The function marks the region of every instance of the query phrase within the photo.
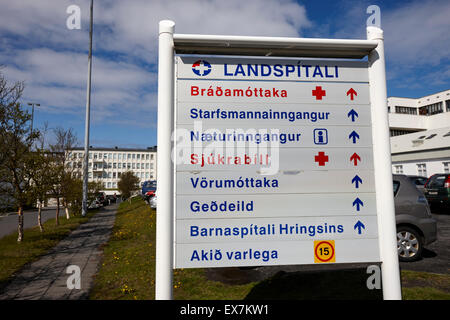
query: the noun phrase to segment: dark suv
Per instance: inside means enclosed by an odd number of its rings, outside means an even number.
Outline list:
[[[427,201],[424,195],[406,175],[399,175],[393,174],[394,197],[397,233],[397,246],[400,261],[414,261],[420,258],[424,246],[434,242],[437,238],[437,227],[436,220],[432,218],[430,209]]]
[[[446,173],[441,174],[435,174],[431,176],[425,184],[424,193],[427,199],[430,204],[430,206],[443,208],[444,209],[450,209],[450,174]]]

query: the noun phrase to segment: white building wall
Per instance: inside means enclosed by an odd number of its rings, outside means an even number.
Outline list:
[[[429,177],[434,174],[439,173],[444,173],[446,169],[450,168],[450,158],[445,159],[421,160],[396,162],[393,162],[392,166],[393,168],[393,173],[401,173],[407,175],[421,175],[427,177]],[[425,165],[426,173],[424,175],[423,169],[419,170],[418,165]],[[446,167],[445,163],[448,163]]]

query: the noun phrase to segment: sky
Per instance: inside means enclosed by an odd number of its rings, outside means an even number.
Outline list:
[[[323,38],[366,39],[366,7],[377,4],[381,10],[381,26],[384,31],[388,96],[416,98],[450,89],[450,0],[391,1],[337,0],[312,1],[278,0],[94,0],[94,20],[90,144],[95,147],[146,148],[157,144],[157,77],[158,25],[160,20],[169,19],[176,22],[175,33]],[[81,147],[84,143],[84,136],[89,35],[89,0],[0,0],[0,59],[1,71],[10,82],[25,81],[25,89],[21,102],[28,109],[27,102],[39,103],[34,112],[34,128],[41,128],[46,121],[50,129],[58,127],[73,128]],[[79,5],[81,16],[80,29],[67,29],[66,22],[71,13],[66,10],[71,5]]]

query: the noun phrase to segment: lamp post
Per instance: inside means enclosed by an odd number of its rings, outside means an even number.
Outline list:
[[[33,128],[34,114],[34,107],[36,106],[40,106],[40,104],[38,103],[30,102],[26,103],[30,106],[32,106],[32,111],[31,126],[31,133],[33,132]]]
[[[86,106],[85,131],[84,159],[83,177],[83,181],[82,210],[82,216],[85,216],[87,213],[88,203],[88,165],[89,141],[90,119],[90,112],[91,90],[91,84],[92,62],[92,44],[93,22],[93,0],[91,0],[90,7],[90,21],[89,42],[88,65],[87,95]]]

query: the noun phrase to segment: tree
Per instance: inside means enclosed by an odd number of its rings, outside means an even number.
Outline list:
[[[23,210],[25,206],[31,202],[33,193],[31,187],[32,183],[32,147],[39,134],[37,130],[31,132],[31,128],[30,124],[31,116],[27,111],[23,110],[19,102],[18,102],[23,92],[24,85],[21,81],[10,85],[1,72],[0,74],[0,179],[0,194],[13,199],[18,209],[18,242],[23,241]]]
[[[49,151],[45,147],[45,139],[49,124],[45,123],[38,140],[38,142],[31,158],[32,176],[32,181],[31,188],[33,195],[33,199],[37,200],[38,210],[38,225],[42,233],[44,230],[41,220],[41,215],[43,204],[47,201],[49,193],[52,187],[51,183],[52,179],[51,164],[49,160],[51,157]]]
[[[71,151],[77,140],[75,135],[71,129],[66,130],[60,127],[54,130],[56,141],[55,143],[50,145],[49,147],[51,154],[51,162],[52,166],[51,170],[52,174],[52,178],[51,183],[52,187],[50,191],[51,195],[56,198],[57,204],[55,221],[57,226],[59,223],[59,218],[60,200],[63,199],[63,204],[66,210],[66,218],[69,219],[68,206],[68,197],[70,197],[71,187],[73,184],[73,174],[76,168],[73,164],[69,167],[69,161],[71,157]]]
[[[133,192],[139,189],[139,178],[135,176],[133,172],[129,171],[127,171],[122,174],[120,179],[118,183],[118,187],[119,191],[124,199],[130,199]]]

